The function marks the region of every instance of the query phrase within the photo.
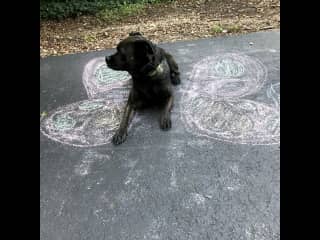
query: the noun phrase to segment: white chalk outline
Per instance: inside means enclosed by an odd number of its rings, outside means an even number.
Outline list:
[[[267,96],[272,99],[277,109],[280,110],[280,83],[274,83],[276,84],[271,84],[270,88],[267,91]],[[275,89],[279,88],[279,90],[278,91]]]
[[[55,141],[65,144],[77,147],[92,147],[104,145],[109,142],[112,136],[114,130],[116,129],[120,122],[120,118],[108,124],[108,127],[105,126],[104,129],[105,135],[100,137],[96,137],[96,143],[92,143],[88,142],[88,136],[84,135],[85,128],[86,128],[97,118],[93,118],[100,114],[104,114],[107,112],[111,112],[117,109],[119,113],[123,109],[124,103],[118,100],[113,98],[114,99],[92,99],[81,101],[63,106],[56,109],[50,112],[46,117],[42,117],[40,123],[40,129],[43,134],[47,137]],[[81,116],[84,120],[80,126],[76,128],[72,127],[71,129],[60,130],[54,127],[54,117],[60,114],[73,114],[80,118],[74,121],[81,120]],[[80,110],[80,105],[86,103],[100,103],[101,107],[94,109],[84,109]],[[119,117],[120,113],[116,115]]]
[[[191,92],[199,89],[199,86],[201,91],[211,85],[214,85],[215,87],[209,94],[216,99],[219,98],[224,98],[222,99],[230,98],[231,99],[244,97],[255,93],[259,91],[264,85],[267,80],[267,69],[265,65],[258,59],[248,56],[244,54],[236,53],[221,53],[213,56],[208,57],[204,58],[195,64],[191,72],[189,79],[191,83],[188,84],[188,88],[187,90]],[[210,71],[208,65],[217,63],[217,64],[226,59],[228,60],[230,59],[235,62],[238,61],[240,66],[243,68],[246,68],[246,74],[231,76],[230,75],[224,76],[219,75],[214,71]],[[246,88],[239,89],[240,92],[229,92],[230,96],[226,95],[218,95],[220,94],[218,90],[224,86],[230,83],[242,83]],[[248,70],[251,66],[250,72]]]
[[[259,60],[241,53],[221,53],[208,57],[204,58],[194,65],[189,78],[189,82],[186,90],[182,92],[182,96],[180,116],[187,130],[187,131],[200,137],[210,138],[231,143],[258,145],[267,145],[278,144],[280,140],[280,129],[277,129],[276,134],[268,134],[268,118],[273,118],[275,126],[280,128],[280,118],[277,105],[269,105],[259,102],[243,99],[243,97],[257,93],[265,84],[267,80],[267,69],[263,63]],[[232,129],[226,130],[224,124],[230,124],[229,119],[223,119],[227,116],[223,115],[214,123],[221,123],[220,128],[215,129],[210,126],[206,126],[202,123],[204,118],[214,117],[216,114],[205,114],[208,109],[205,108],[218,103],[223,107],[218,110],[216,115],[227,112],[231,117],[235,114],[242,114],[244,118],[247,117],[248,125],[251,120],[252,127],[251,132],[245,131],[240,136],[232,135]],[[216,63],[222,62],[226,63],[231,58],[230,62],[235,61],[239,61],[237,68],[231,69],[226,72],[225,76],[217,74],[209,69],[210,67],[214,68]],[[240,83],[247,84],[247,87],[230,93],[228,91],[220,92],[226,84]],[[202,110],[200,105],[193,109],[192,104],[199,100],[208,102]],[[236,108],[240,105],[245,105],[250,106],[246,113]],[[271,85],[270,96],[276,94],[272,90],[275,85]],[[268,117],[262,118],[264,111],[270,113]],[[257,109],[260,109],[261,116],[257,115]],[[228,106],[234,110],[231,111],[227,108],[222,106]],[[250,114],[259,118],[251,119]],[[243,70],[239,72],[234,71],[238,69]],[[234,134],[239,133],[234,130]]]
[[[221,107],[221,111],[215,113],[220,114],[223,112],[223,116],[226,116],[225,112],[229,113],[229,115],[234,115],[230,118],[238,119],[240,123],[246,122],[248,130],[241,133],[238,128],[226,131],[225,126],[236,125],[239,123],[233,124],[228,120],[221,118],[214,122],[220,126],[216,128],[212,125],[211,129],[203,124],[203,114],[200,119],[195,118],[196,114],[190,111],[186,113],[182,114],[184,122],[188,131],[199,136],[225,141],[231,143],[258,145],[269,145],[278,143],[278,131],[276,130],[276,134],[270,134],[267,130],[268,123],[273,123],[273,128],[277,128],[279,122],[275,116],[274,119],[262,118],[263,114],[260,114],[261,118],[254,121],[250,118],[250,114],[259,117],[259,113],[264,111],[267,113],[278,116],[278,111],[273,107],[265,104],[243,99],[237,100],[220,100],[209,102],[213,105],[218,105],[217,110],[220,106],[226,106],[225,108]],[[241,108],[246,105],[257,109],[255,110],[249,110],[248,115],[244,114],[245,110],[241,112]],[[198,112],[204,113],[206,109],[199,109]],[[204,99],[203,97],[199,97],[200,101]],[[208,116],[213,118],[215,114]],[[197,102],[197,99],[193,100]],[[234,111],[231,111],[232,107]],[[245,122],[244,119],[248,119]],[[272,122],[275,118],[276,120]]]
[[[57,109],[50,112],[45,116],[40,118],[40,130],[45,136],[55,141],[75,147],[94,147],[104,145],[109,143],[112,137],[113,132],[120,123],[120,119],[118,119],[111,124],[108,128],[104,127],[104,132],[108,134],[102,139],[95,139],[99,142],[91,143],[86,140],[87,132],[83,132],[84,125],[79,128],[71,128],[70,131],[56,129],[53,125],[54,121],[53,118],[58,114],[72,114],[80,116],[83,114],[90,117],[85,120],[84,126],[90,122],[95,120],[91,117],[98,114],[102,114],[107,111],[111,112],[116,108],[120,111],[122,111],[129,93],[130,79],[130,75],[126,72],[115,71],[107,67],[103,56],[91,59],[85,66],[82,77],[83,83],[89,99],[62,106]],[[110,71],[119,76],[123,75],[117,82],[107,83],[104,85],[99,84],[95,75],[97,70],[104,66]],[[84,103],[100,103],[103,102],[103,107],[96,109],[79,109],[79,106]],[[81,142],[76,144],[75,141]]]
[[[103,57],[97,57],[99,58],[94,58],[88,62],[84,68],[83,74],[82,77],[84,86],[88,95],[89,99],[96,98],[102,98],[106,95],[110,93],[110,90],[114,89],[123,90],[127,90],[128,89],[130,85],[130,81],[129,81],[131,78],[128,72],[120,71],[115,71],[107,67],[105,60]],[[120,77],[117,82],[109,83],[105,85],[101,85],[97,80],[95,75],[97,71],[100,67],[104,67]]]

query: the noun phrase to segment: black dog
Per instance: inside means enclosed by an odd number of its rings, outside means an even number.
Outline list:
[[[132,77],[132,86],[120,126],[112,140],[114,144],[122,144],[126,139],[128,126],[132,119],[136,110],[152,106],[160,106],[162,110],[160,120],[160,129],[167,130],[171,128],[171,122],[170,111],[173,105],[173,99],[172,84],[176,85],[180,83],[180,75],[177,63],[175,61],[172,56],[163,49],[157,46],[150,41],[143,37],[140,33],[136,32],[137,33],[130,33],[128,37],[120,42],[117,47],[117,51],[115,54],[106,57],[106,62],[109,67],[115,70],[119,70],[128,71]]]

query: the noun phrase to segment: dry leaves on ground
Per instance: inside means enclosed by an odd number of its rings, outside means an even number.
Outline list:
[[[178,0],[173,3],[147,5],[139,16],[132,16],[124,18],[120,21],[106,22],[92,16],[85,16],[74,19],[68,19],[60,22],[48,21],[41,23],[40,48],[40,55],[43,57],[54,55],[60,55],[112,48],[131,31],[140,31],[147,37],[156,43],[165,42],[171,42],[181,40],[190,40],[215,36],[260,31],[280,28],[280,0],[200,0],[196,1]]]

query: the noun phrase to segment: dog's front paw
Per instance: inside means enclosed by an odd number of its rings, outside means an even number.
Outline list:
[[[162,117],[160,120],[160,127],[161,129],[166,131],[167,130],[171,129],[172,125],[170,117],[166,116],[167,117]]]
[[[112,140],[113,144],[118,145],[122,143],[126,140],[127,136],[127,132],[119,131],[117,131],[113,137]]]

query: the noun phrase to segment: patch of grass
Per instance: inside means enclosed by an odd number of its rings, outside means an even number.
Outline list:
[[[106,19],[110,19],[114,18],[117,19],[117,17],[113,17],[111,16],[119,14],[123,16],[129,16],[133,14],[138,13],[138,9],[141,9],[142,5],[164,2],[173,2],[176,0],[40,0],[40,20],[62,20],[68,18],[73,18],[78,17],[82,15],[95,15],[98,13],[99,16],[105,16]]]
[[[220,26],[218,25],[214,25],[211,29],[211,33],[213,34],[222,33],[224,29]]]
[[[145,6],[145,4],[141,3],[136,3],[134,4],[125,4],[121,5],[117,8],[111,9],[105,9],[99,12],[97,15],[98,18],[105,21],[110,21],[119,20],[124,17],[132,16],[138,14],[142,12]]]
[[[229,26],[225,26],[225,28],[228,32],[233,33],[239,32],[241,29],[242,28],[238,25],[227,25]]]
[[[226,24],[221,24],[223,25],[215,25],[211,28],[211,32],[212,34],[227,33],[236,33],[241,31],[241,27],[238,25],[234,24],[230,25]]]

